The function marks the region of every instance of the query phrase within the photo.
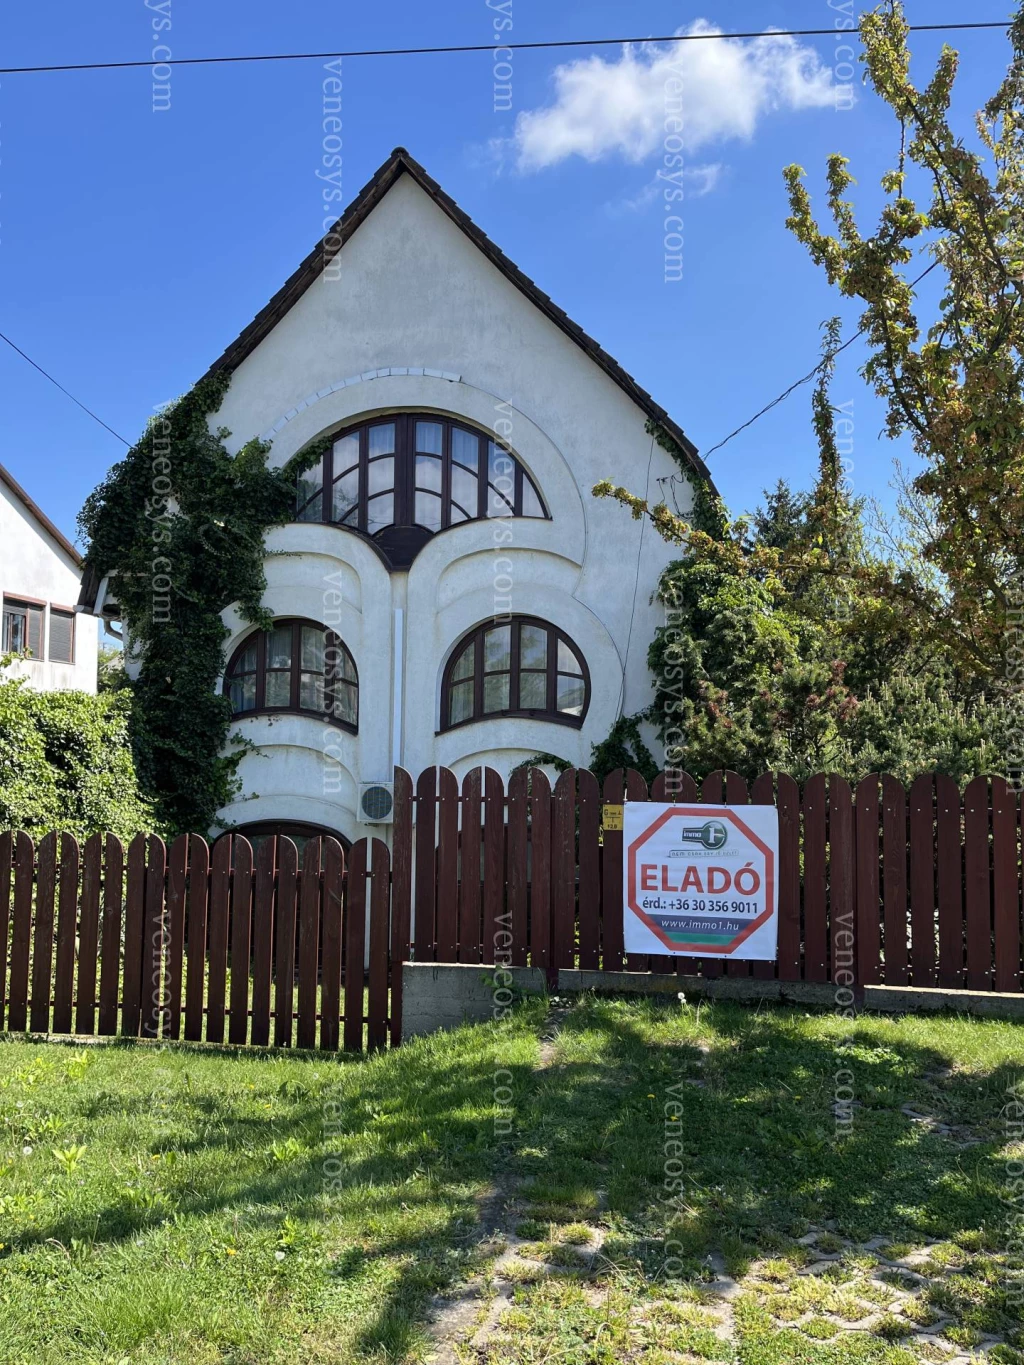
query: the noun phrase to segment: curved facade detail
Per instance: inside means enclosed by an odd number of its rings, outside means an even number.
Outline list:
[[[593,485],[607,478],[688,512],[692,493],[677,464],[645,429],[652,419],[670,433],[699,478],[703,468],[681,430],[615,362],[512,265],[406,154],[397,151],[344,217],[329,272],[314,254],[217,363],[233,377],[210,428],[228,428],[232,450],[267,432],[270,464],[279,469],[316,443],[324,459],[297,479],[295,518],[267,533],[263,606],[274,628],[256,633],[235,605],[225,610],[225,672],[220,684],[233,703],[235,733],[248,742],[237,771],[242,789],[220,820],[253,831],[329,831],[348,841],[390,831],[360,814],[363,788],[390,780],[397,764],[416,774],[433,765],[450,767],[459,778],[480,765],[508,772],[541,752],[584,767],[619,717],[644,711],[653,696],[646,652],[657,628],[671,623],[651,593],[675,552],[613,501],[593,498]],[[332,676],[327,658],[331,641],[344,651]],[[393,357],[416,357],[416,368],[393,367]],[[341,715],[331,697],[345,688]]]

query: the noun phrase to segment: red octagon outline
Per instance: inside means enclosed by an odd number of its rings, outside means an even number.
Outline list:
[[[628,846],[627,857],[628,881],[627,905],[671,953],[701,956],[716,955],[729,956],[772,916],[775,896],[775,854],[729,807],[696,806],[675,806],[667,808]],[[704,944],[678,944],[669,939],[636,903],[636,869],[637,853],[641,845],[646,842],[667,822],[676,817],[720,817],[730,822],[758,848],[765,860],[766,910],[753,921],[725,947],[715,947]]]

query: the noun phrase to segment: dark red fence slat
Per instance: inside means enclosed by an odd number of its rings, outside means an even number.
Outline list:
[[[0,832],[0,1029],[3,1025],[7,995],[7,979],[8,949],[13,878],[13,859],[14,837],[12,831]]]
[[[97,832],[88,838],[84,847],[79,935],[77,986],[77,1000],[75,1014],[75,1033],[83,1035],[93,1035],[96,1029],[96,994],[99,959],[99,933],[100,903],[103,869],[103,836]],[[2,841],[0,841],[0,879],[2,879]],[[2,915],[2,890],[0,890],[0,915]],[[0,998],[0,1017],[2,1017],[2,998]]]
[[[798,784],[790,775],[781,772],[777,779],[776,805],[779,815],[780,856],[779,861],[779,895],[778,974],[780,980],[797,981],[803,978],[801,911],[801,802]]]
[[[25,1031],[27,1022],[28,984],[32,928],[33,890],[36,869],[34,843],[26,833],[18,833],[15,841],[13,910],[11,932],[11,957],[7,1028],[13,1032]]]
[[[460,805],[458,781],[448,768],[440,768],[438,772],[438,820],[436,930],[437,935],[436,960],[443,963],[457,962],[459,821]]]
[[[530,769],[530,847],[531,870],[529,912],[530,965],[546,969],[550,964],[551,901],[552,891],[551,806],[551,787],[546,774],[539,768]]]
[[[624,949],[623,864],[623,832],[604,826],[601,875],[602,893],[602,968],[606,971],[621,971],[623,967]],[[614,770],[606,776],[603,788],[603,805],[623,807],[625,798],[625,780],[622,770]]]
[[[373,869],[368,866],[369,843],[364,837],[353,845],[349,859],[344,932],[345,949],[344,980],[344,1047],[346,1051],[361,1051],[363,1045],[365,940],[368,873]],[[442,792],[444,788],[444,770],[442,770]]]
[[[879,774],[871,774],[858,782],[855,793],[856,911],[856,976],[859,985],[879,984],[881,977],[882,910],[881,903],[881,855]]]
[[[32,971],[30,1025],[31,1031],[44,1033],[49,1030],[55,894],[56,889],[58,834],[51,832],[43,837],[38,846],[37,857],[35,917],[32,944]]]
[[[770,772],[758,776],[750,786],[750,803],[756,805],[775,806],[774,777]],[[776,975],[776,963],[772,961],[755,961],[751,963],[753,977],[757,979],[774,979]],[[776,877],[778,882],[781,869],[776,866]]]
[[[884,930],[884,978],[887,985],[907,985],[909,980],[908,855],[907,799],[902,784],[889,774],[882,777],[882,819]]]
[[[576,927],[576,769],[566,769],[557,779],[552,798],[552,912],[550,969],[573,967]]]
[[[1014,991],[1021,989],[1021,908],[1018,841],[1018,808],[1017,793],[1002,778],[992,778],[993,887],[994,947],[995,963],[995,989],[999,991]]]
[[[190,835],[182,834],[175,839],[168,852],[167,887],[165,908],[167,936],[166,969],[166,989],[167,1015],[164,1036],[173,1039],[180,1039],[183,995],[185,923],[186,896],[189,868],[189,853]]]
[[[247,1041],[249,1026],[249,1002],[254,856],[251,844],[243,836],[234,836],[234,867],[231,906],[230,949],[231,975],[228,1036],[231,1043],[243,1044]]]
[[[579,938],[579,966],[581,970],[597,970],[600,962],[601,895],[600,874],[601,791],[594,773],[581,769],[577,774],[579,809],[579,900],[578,908]]]
[[[526,769],[519,768],[510,777],[508,792],[508,876],[507,899],[511,938],[511,965],[516,966],[526,965],[528,954],[528,901],[529,893],[528,870],[529,828],[529,775]]]
[[[990,850],[990,799],[988,778],[976,777],[966,787],[963,798],[964,842],[966,961],[966,987],[972,990],[988,990],[992,988],[993,972],[992,952],[993,944]]]
[[[804,846],[804,979],[821,983],[828,981],[827,866],[826,832],[827,828],[827,779],[825,775],[816,775],[805,784],[803,796]]]
[[[121,1034],[127,1037],[138,1037],[142,1010],[142,978],[143,964],[142,953],[145,913],[147,835],[137,834],[129,846],[127,858],[127,876],[124,915],[124,949],[122,995]]]
[[[207,973],[206,1038],[207,1042],[220,1044],[224,1041],[229,920],[234,836],[226,833],[217,840],[211,851],[210,884],[207,924]]]
[[[339,1044],[339,1030],[341,1007],[340,999],[342,964],[342,941],[345,881],[345,856],[340,842],[332,838],[325,838],[322,851],[323,867],[321,904],[322,939],[321,985],[321,1019],[320,1046],[322,1050],[337,1051]]]
[[[399,767],[394,774],[395,799],[394,818],[394,858],[392,870],[391,903],[391,1002],[390,1039],[392,1047],[400,1045],[402,1030],[402,964],[410,958],[411,909],[413,860],[413,786],[410,774]]]
[[[504,910],[505,864],[505,802],[504,785],[500,774],[492,768],[485,768],[484,773],[483,891],[483,929],[482,958],[484,962],[494,962],[498,957],[507,964],[509,944],[508,940],[509,924]]]
[[[934,986],[936,977],[937,911],[935,833],[935,777],[929,774],[920,776],[913,782],[908,796],[910,857],[909,863],[910,875],[911,961],[914,986]]]
[[[438,768],[427,768],[418,778],[416,788],[416,826],[414,924],[415,957],[417,961],[435,960],[436,944],[436,821]]]
[[[296,904],[298,877],[298,856],[296,844],[289,838],[281,837],[278,846],[278,880],[275,913],[276,949],[275,953],[274,1040],[276,1046],[291,1046],[292,1037],[294,994],[296,931]]]
[[[834,774],[829,777],[829,916],[830,942],[830,979],[841,988],[851,990],[856,980],[857,955],[856,940],[856,865],[854,800],[849,782]]]
[[[482,809],[482,773],[478,766],[468,772],[463,780],[462,797],[461,849],[458,904],[458,937],[457,960],[462,963],[475,963],[483,961],[482,951],[481,903],[483,814]]]
[[[278,849],[278,839],[274,836],[265,838],[256,851],[254,874],[252,936],[253,943],[251,1041],[254,1045],[265,1046],[269,1044],[270,1034],[271,986],[274,935],[274,918]]]
[[[306,843],[303,854],[299,908],[299,930],[296,1043],[299,1048],[315,1048],[316,1040],[317,993],[318,983],[321,881],[320,875],[322,843],[320,838],[311,838]]]
[[[54,1033],[70,1033],[72,1029],[75,957],[77,934],[80,857],[79,844],[70,834],[62,834],[60,840],[60,857],[56,946],[54,981],[52,1029]]]
[[[98,1028],[101,1036],[110,1036],[117,1033],[120,978],[120,959],[125,852],[122,843],[112,835],[107,834],[104,845],[103,910],[100,956],[100,980]]]
[[[962,837],[960,792],[956,781],[947,775],[938,773],[935,780],[936,800],[936,860],[938,900],[939,966],[938,985],[957,988],[962,984],[964,971],[963,845]]]
[[[372,1051],[386,1047],[388,1035],[388,974],[390,859],[387,847],[380,839],[372,839],[370,858],[370,897],[367,1050]]]
[[[699,789],[691,775],[679,769],[669,769],[657,775],[651,787],[650,800],[678,805],[696,804],[699,799]],[[650,970],[671,973],[694,975],[700,971],[700,959],[683,955],[658,955],[650,958]]]
[[[725,799],[724,771],[719,770],[707,775],[701,783],[701,801],[705,804],[722,804]],[[724,975],[725,966],[720,956],[709,956],[701,959],[701,975],[712,980]]]
[[[163,961],[165,938],[164,913],[164,894],[166,867],[166,849],[162,840],[151,835],[147,842],[147,863],[145,881],[145,900],[141,957],[140,988],[140,1030],[143,1037],[159,1037],[161,1023],[164,1016],[163,973]]]
[[[749,804],[749,794],[746,781],[736,772],[729,770],[724,773],[724,798],[726,804],[738,806]],[[726,975],[734,977],[748,977],[752,975],[752,963],[743,959],[723,961],[723,970]]]
[[[189,848],[190,859],[186,922],[186,960],[185,1015],[184,1036],[187,1041],[201,1041],[203,1036],[207,923],[210,882],[210,850],[205,841],[192,835]]]

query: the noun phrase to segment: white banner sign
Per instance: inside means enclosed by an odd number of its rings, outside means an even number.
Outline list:
[[[629,801],[624,809],[624,945],[627,952],[774,961],[777,954],[778,814],[774,806],[672,805]]]

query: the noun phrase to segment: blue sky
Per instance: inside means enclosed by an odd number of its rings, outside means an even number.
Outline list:
[[[636,377],[705,451],[814,365],[821,322],[836,311],[853,321],[788,232],[781,168],[799,161],[820,195],[825,157],[836,150],[851,157],[867,224],[896,142],[891,119],[859,82],[852,108],[839,108],[824,88],[845,33],[757,51],[716,44],[688,45],[684,271],[680,283],[664,283],[664,207],[655,181],[663,134],[656,125],[665,57],[649,50],[625,62],[619,48],[515,54],[511,112],[495,113],[491,54],[351,60],[343,64],[343,191],[348,203],[395,145],[405,145],[512,258]],[[179,69],[172,74],[170,110],[153,113],[150,70],[3,77],[0,92],[0,328],[121,434],[133,440],[155,406],[188,389],[289,275],[321,233],[321,65],[309,64]],[[176,55],[493,42],[496,15],[511,14],[513,40],[671,33],[703,20],[729,31],[832,27],[842,0],[702,0],[698,3],[627,0],[491,0],[393,0],[387,8],[313,0],[151,0],[100,6],[52,0],[47,5],[5,6],[0,16],[0,51],[5,65],[147,58],[158,41]],[[0,346],[0,459],[69,535],[80,504],[124,449],[8,349]],[[715,478],[733,509],[749,508],[779,476],[806,485],[815,462],[806,388],[710,460]],[[853,489],[887,499],[894,447],[881,436],[882,412],[856,374],[864,354],[853,346],[841,365],[833,397],[854,407]],[[1002,34],[956,34],[963,65],[955,105],[962,128],[1000,80],[1008,54]],[[1004,19],[1008,0],[907,0],[912,22]],[[941,39],[916,36],[917,76],[924,80]],[[630,482],[610,450],[608,476]],[[170,15],[171,29],[154,33],[153,20]]]

